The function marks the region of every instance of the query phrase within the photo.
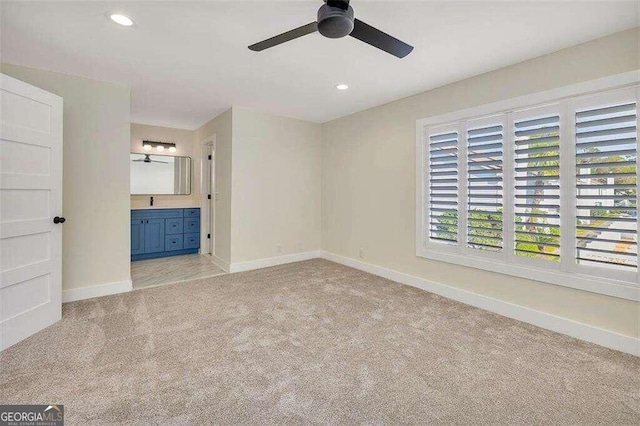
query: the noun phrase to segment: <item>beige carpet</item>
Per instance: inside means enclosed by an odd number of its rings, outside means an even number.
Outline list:
[[[0,400],[4,403],[64,403],[68,424],[299,424],[308,423],[435,424],[638,424],[640,420],[640,359],[527,325],[323,260],[312,261],[131,292],[125,294],[66,304],[62,321],[0,354]]]

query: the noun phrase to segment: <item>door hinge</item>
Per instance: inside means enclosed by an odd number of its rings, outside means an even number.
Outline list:
[[[207,239],[210,239],[211,238],[211,234],[207,234]]]
[[[208,160],[212,160],[212,156],[210,153],[208,156]]]
[[[210,200],[212,198],[211,193],[210,195],[209,193],[207,198]]]

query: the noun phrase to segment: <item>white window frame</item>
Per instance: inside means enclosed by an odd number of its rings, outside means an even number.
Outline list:
[[[640,110],[640,70],[621,74],[590,81],[423,119],[416,121],[416,256],[421,257],[583,290],[640,302],[640,273],[632,272],[634,281],[629,281],[629,275],[593,273],[596,268],[585,265],[572,265],[569,260],[575,261],[575,229],[571,221],[575,222],[575,201],[572,193],[575,189],[575,178],[573,174],[561,173],[561,200],[570,202],[561,202],[561,261],[554,267],[553,262],[516,256],[513,252],[513,207],[509,201],[513,198],[512,168],[515,149],[512,131],[515,112],[537,108],[552,108],[556,103],[561,117],[561,139],[569,143],[561,143],[561,163],[574,161],[574,130],[571,125],[576,117],[571,117],[573,108],[581,102],[593,102],[594,96],[610,96],[606,92],[625,88],[633,91]],[[476,253],[482,251],[467,248],[466,228],[467,224],[466,197],[467,187],[466,165],[467,133],[466,121],[474,120],[504,114],[505,119],[503,141],[503,186],[504,190],[503,215],[503,251],[495,253]],[[428,141],[428,129],[435,127],[457,125],[459,136],[459,215],[458,244],[443,249],[443,245],[427,241],[424,214],[428,212],[427,181],[428,152],[425,148]],[[638,129],[640,129],[640,113],[638,115]],[[640,194],[640,178],[638,180],[638,194]],[[640,236],[640,220],[638,220],[638,232]],[[640,171],[640,154],[638,163]]]

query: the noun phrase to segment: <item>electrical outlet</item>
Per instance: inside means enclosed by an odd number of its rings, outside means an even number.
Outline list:
[[[364,249],[362,248],[360,248],[359,253],[359,257],[360,259],[364,259]]]
[[[297,246],[297,250],[300,252],[302,252],[303,248],[303,244],[302,242],[298,242]]]
[[[282,247],[279,243],[276,248],[277,249],[277,253],[282,254]]]

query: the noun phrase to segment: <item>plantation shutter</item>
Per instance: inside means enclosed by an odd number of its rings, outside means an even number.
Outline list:
[[[499,123],[490,125],[468,129],[467,134],[467,245],[470,248],[492,251],[502,251],[503,245],[503,125]]]
[[[560,114],[550,114],[525,116],[514,120],[515,165],[514,253],[517,256],[556,261],[560,259]]]
[[[637,134],[636,124],[637,106],[635,102],[600,106],[595,108],[576,111],[575,117],[576,219],[576,255],[578,264],[635,271],[637,267]]]
[[[573,87],[534,96],[529,107],[526,99],[522,98],[419,120],[416,127],[416,254],[420,257],[591,291],[637,301],[640,286],[638,240],[640,222],[638,218],[639,165],[638,142],[640,82],[635,81],[609,90],[579,92]]]
[[[459,156],[458,147],[458,131],[447,131],[443,133],[429,134],[428,145],[428,183],[429,187],[428,208],[428,219],[429,241],[450,244],[457,244],[458,238],[458,160]]]

